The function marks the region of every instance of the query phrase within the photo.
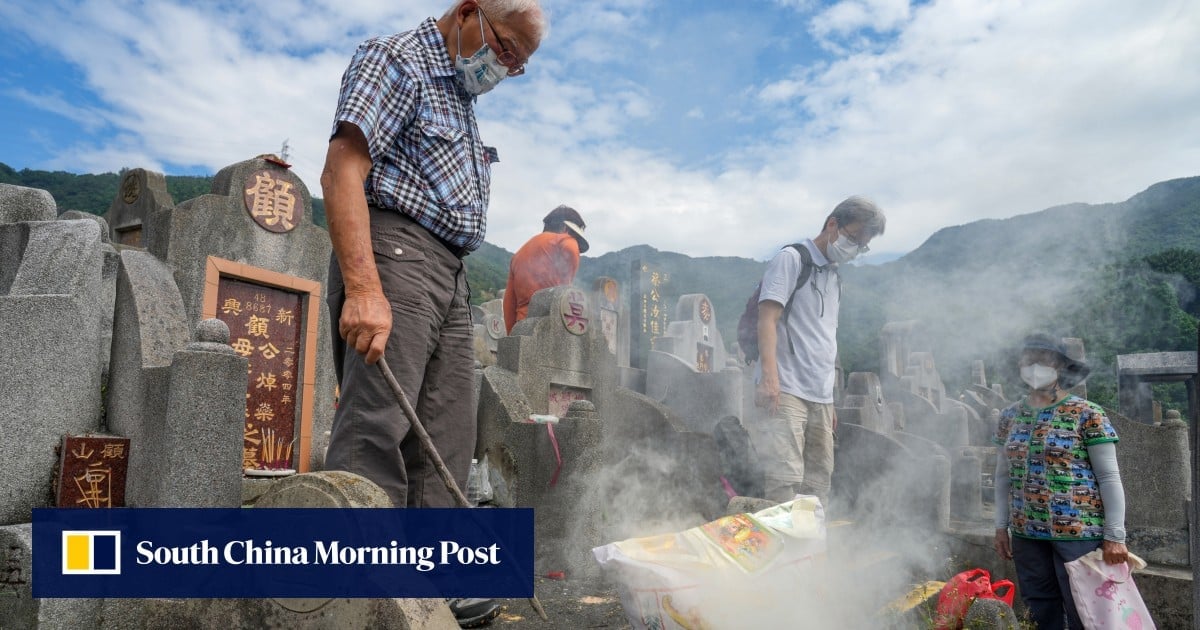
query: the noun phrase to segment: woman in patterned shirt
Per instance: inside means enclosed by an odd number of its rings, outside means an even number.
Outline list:
[[[995,441],[1000,446],[995,473],[995,550],[1003,559],[1014,559],[1020,593],[1039,630],[1084,629],[1076,610],[1064,564],[1102,547],[1105,561],[1114,565],[1127,561],[1124,524],[1125,500],[1117,463],[1115,446],[1118,438],[1102,407],[1066,391],[1082,382],[1090,368],[1068,356],[1060,339],[1037,333],[1025,339],[1019,363],[1022,380],[1031,388],[1023,399],[1002,411]]]

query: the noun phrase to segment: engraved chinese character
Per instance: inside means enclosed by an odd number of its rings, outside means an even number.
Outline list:
[[[276,376],[270,372],[261,372],[256,381],[256,388],[262,389],[264,388],[271,392],[277,385],[276,382]]]
[[[244,441],[257,445],[261,444],[261,436],[259,428],[252,428],[244,433]]]
[[[125,451],[124,453],[125,446],[124,444],[112,443],[106,443],[102,452],[102,457],[107,458],[114,458],[119,459],[124,457]]]
[[[282,391],[290,391],[294,388],[293,387],[291,383],[284,383],[281,385]]]
[[[89,467],[85,472],[73,478],[73,479],[82,497],[75,502],[91,508],[111,507],[111,468]]]
[[[7,590],[20,597],[22,586],[28,583],[23,574],[23,553],[21,547],[11,544],[6,551],[0,581],[0,594]]]
[[[270,360],[274,358],[278,355],[279,351],[272,343],[268,342],[267,344],[258,347],[264,358]]]
[[[87,460],[94,454],[94,450],[88,449],[87,444],[81,442],[74,451],[70,453],[77,459],[82,459]]]
[[[268,403],[261,403],[258,407],[254,414],[255,418],[261,422],[271,421],[274,417],[274,412]]]
[[[294,316],[292,310],[280,308],[277,312],[275,319],[275,321],[283,324],[290,325],[293,323]]]
[[[289,182],[281,179],[277,180],[268,172],[256,173],[256,183],[244,192],[252,198],[250,210],[252,216],[263,219],[263,223],[270,226],[281,225],[287,230],[292,230],[296,198],[290,191],[293,185]]]
[[[257,459],[257,447],[252,447],[248,448],[244,448],[243,457],[243,469],[252,469],[256,468],[258,464]]]
[[[251,315],[249,322],[246,324],[248,332],[251,336],[257,336],[265,338],[269,338],[268,330],[269,326],[269,320],[268,318]]]
[[[293,366],[294,364],[294,360],[290,357],[286,357],[283,362],[285,366],[289,367],[289,368]]]
[[[222,307],[222,313],[229,314],[231,313],[236,316],[241,314],[242,307],[239,300],[232,298],[227,298]]]
[[[292,378],[294,374],[291,370],[285,370],[281,375],[282,379],[288,380],[292,379]]]
[[[281,397],[280,401],[281,403],[286,404],[291,403],[293,399],[292,398],[289,394],[285,394]]]
[[[253,346],[249,339],[240,336],[236,341],[231,344],[236,353],[245,357],[252,355],[254,347]]]

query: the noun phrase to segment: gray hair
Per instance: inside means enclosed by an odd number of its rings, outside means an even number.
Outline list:
[[[851,196],[837,205],[829,216],[837,220],[839,226],[845,226],[855,223],[862,223],[867,234],[873,237],[882,234],[886,226],[886,217],[873,201],[861,196]]]
[[[539,44],[547,37],[549,32],[549,23],[541,6],[539,0],[474,0],[482,8],[489,18],[498,21],[503,21],[514,13],[528,13],[533,29],[531,34]],[[443,16],[451,16],[461,4],[463,0],[457,0]]]

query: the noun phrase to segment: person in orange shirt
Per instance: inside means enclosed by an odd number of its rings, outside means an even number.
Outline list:
[[[534,293],[543,288],[571,284],[579,267],[580,254],[586,252],[589,246],[583,234],[586,225],[577,210],[561,204],[543,219],[544,231],[528,240],[512,258],[503,300],[506,330],[510,333],[515,324],[526,317],[529,304]]]

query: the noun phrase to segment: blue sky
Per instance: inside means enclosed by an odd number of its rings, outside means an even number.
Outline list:
[[[1031,212],[1062,203],[1120,201],[1161,180],[1200,173],[1200,3],[1183,0],[967,0],[920,2],[901,0],[544,0],[552,30],[523,77],[511,79],[480,99],[477,109],[485,141],[499,148],[487,240],[513,251],[540,227],[540,217],[560,202],[576,206],[587,220],[594,255],[640,243],[693,255],[769,256],[780,244],[814,235],[831,207],[851,193],[873,197],[889,215],[888,232],[871,245],[878,259],[913,249],[940,227]],[[408,28],[450,6],[449,0],[280,0],[268,3],[23,0],[0,5],[0,161],[11,166],[88,173],[142,167],[172,174],[211,174],[229,164],[289,145],[295,170],[315,195],[339,78],[359,40]]]

